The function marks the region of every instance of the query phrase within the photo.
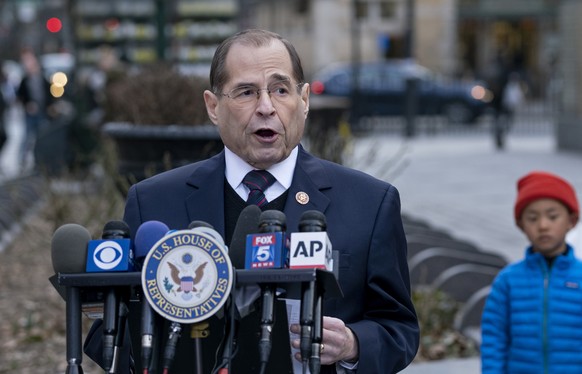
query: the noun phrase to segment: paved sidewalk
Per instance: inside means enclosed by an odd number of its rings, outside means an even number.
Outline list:
[[[496,151],[492,139],[485,134],[420,136],[405,142],[400,136],[376,135],[355,140],[351,166],[394,184],[400,191],[402,203],[402,212],[412,218],[427,222],[436,229],[443,230],[455,238],[470,241],[482,250],[497,253],[512,261],[522,258],[527,242],[525,237],[515,225],[513,217],[513,206],[516,195],[516,182],[519,177],[535,169],[552,171],[569,180],[580,194],[582,190],[582,153],[557,152],[552,134],[528,136],[522,135],[509,136],[507,148],[503,151]],[[370,157],[370,152],[378,152]]]
[[[400,190],[403,214],[411,218],[421,220],[457,239],[469,241],[482,250],[499,254],[511,262],[522,258],[527,244],[526,238],[515,225],[513,217],[513,206],[516,195],[516,183],[518,178],[535,169],[555,172],[572,182],[580,198],[582,190],[582,153],[557,152],[552,132],[549,128],[547,132],[536,135],[510,134],[505,151],[495,150],[492,138],[487,133],[423,136],[406,141],[398,135],[377,134],[357,139],[354,143],[352,160],[349,165],[392,183]],[[477,358],[446,360],[424,363],[413,363],[401,373],[407,374],[480,374],[480,360]]]

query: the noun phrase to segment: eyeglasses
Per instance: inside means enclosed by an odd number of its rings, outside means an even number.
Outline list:
[[[247,85],[238,87],[227,93],[219,93],[220,95],[228,97],[236,103],[242,105],[253,103],[256,103],[259,99],[262,91],[266,91],[272,100],[279,102],[284,102],[288,100],[292,97],[292,90],[296,87],[300,87],[305,83],[300,83],[293,85],[287,80],[282,80],[271,83],[267,88],[260,89],[254,86]]]

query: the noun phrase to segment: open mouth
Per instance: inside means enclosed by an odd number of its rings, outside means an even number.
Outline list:
[[[262,138],[264,138],[268,139],[273,137],[277,134],[275,132],[269,129],[263,129],[256,131],[255,134]]]

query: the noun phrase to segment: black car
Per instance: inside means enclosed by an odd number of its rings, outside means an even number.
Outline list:
[[[452,80],[441,77],[422,66],[410,60],[390,60],[388,61],[360,63],[358,70],[358,85],[359,89],[355,97],[351,115],[352,120],[357,120],[363,117],[378,116],[406,115],[407,105],[407,82],[411,80],[415,83],[417,95],[417,115],[444,115],[450,123],[474,123],[480,115],[484,114],[488,107],[492,97],[491,93],[481,81]],[[351,64],[338,63],[331,65],[314,75],[311,85],[311,92],[315,95],[352,98],[352,85],[354,70]]]

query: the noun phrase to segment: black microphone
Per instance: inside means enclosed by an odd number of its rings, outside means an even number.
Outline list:
[[[251,250],[247,248],[247,236],[258,232],[259,218],[262,212],[260,208],[256,205],[249,205],[242,210],[237,221],[229,248],[229,257],[234,268],[240,270],[246,268],[245,263],[246,253]],[[254,304],[260,295],[260,288],[254,284],[248,284],[246,285],[236,285],[234,296],[237,311],[239,319],[248,316],[254,309]]]
[[[193,220],[188,226],[188,228],[189,230],[194,229],[200,227],[204,227],[212,229],[214,229],[214,227],[210,224],[204,221],[198,220]]]
[[[127,313],[119,313],[121,307],[116,288],[112,288],[107,291],[104,302],[103,317],[103,366],[105,370],[111,373],[111,369],[116,369],[116,364],[113,359],[118,357],[119,346],[115,345],[116,341],[123,341],[123,339],[116,338],[117,334],[123,334],[125,331],[117,331],[120,324],[125,324],[125,321],[118,321],[118,317],[123,320],[127,317]],[[124,239],[130,237],[130,230],[127,224],[122,221],[110,221],[105,224],[102,235],[102,239]]]
[[[176,322],[171,322],[170,329],[168,339],[165,348],[163,358],[163,372],[164,374],[168,373],[170,367],[173,361],[175,355],[177,343],[181,335],[182,327],[180,323]]]
[[[54,233],[51,242],[51,253],[52,265],[55,273],[77,273],[84,272],[87,256],[87,248],[88,244],[91,239],[91,235],[86,228],[77,224],[65,224],[57,229]],[[66,292],[66,323],[67,327],[66,336],[66,351],[67,367],[66,372],[71,374],[84,373],[81,366],[83,354],[81,341],[82,337],[81,304],[80,291],[77,287],[67,287]]]
[[[80,273],[85,272],[85,268],[87,260],[87,248],[88,244],[91,239],[91,235],[85,227],[72,223],[60,226],[54,233],[51,242],[51,253],[52,265],[55,273]]]
[[[260,295],[260,288],[256,285],[241,285],[235,284],[233,293],[229,297],[229,302],[226,307],[228,311],[225,328],[225,335],[221,344],[222,348],[222,360],[215,369],[214,372],[220,368],[224,369],[228,372],[233,355],[236,350],[238,329],[240,320],[250,314],[253,310],[254,304]],[[235,270],[240,270],[245,268],[246,243],[248,235],[258,232],[259,217],[261,213],[261,209],[256,205],[249,205],[242,210],[237,221],[228,250],[229,257],[232,265]]]
[[[159,221],[152,220],[142,223],[137,230],[134,242],[136,261],[137,266],[141,269],[144,261],[154,244],[166,235],[169,230],[167,225]],[[155,315],[153,310],[147,299],[142,294],[141,329],[141,351],[142,369],[145,373],[149,372],[151,364],[153,349],[155,325]]]
[[[261,366],[261,371],[263,373],[268,362],[272,346],[271,334],[274,323],[274,308],[276,289],[276,284],[267,283],[262,286],[261,297],[262,304],[261,309],[260,330],[259,351]],[[267,210],[262,212],[259,218],[259,233],[284,233],[286,229],[286,217],[283,212],[275,210]],[[272,253],[273,262],[276,263],[275,259],[283,257],[281,253]],[[280,251],[284,248],[281,246],[273,245],[269,247]],[[254,255],[250,262],[253,263],[258,259]]]
[[[300,319],[301,330],[300,347],[304,368],[308,359],[311,374],[316,374],[320,372],[320,352],[322,339],[323,327],[322,303],[323,296],[314,281],[302,286],[302,301]],[[299,227],[299,232],[321,232],[325,231],[327,227],[326,218],[324,214],[316,210],[310,210],[304,212],[300,218]]]
[[[237,221],[229,248],[229,255],[233,267],[240,270],[245,268],[246,246],[248,235],[257,233],[259,224],[259,219],[262,213],[260,208],[256,205],[249,205],[242,210]]]

